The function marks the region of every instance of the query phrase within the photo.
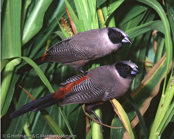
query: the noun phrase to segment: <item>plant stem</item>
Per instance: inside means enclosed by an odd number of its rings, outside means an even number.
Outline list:
[[[92,138],[95,139],[103,139],[103,137],[100,125],[97,123],[93,122],[92,127]],[[97,117],[101,118],[101,109],[97,108],[99,109],[96,109],[94,112],[99,116]]]

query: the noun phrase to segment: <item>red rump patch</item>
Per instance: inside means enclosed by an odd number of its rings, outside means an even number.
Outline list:
[[[44,61],[48,54],[44,54],[41,58],[41,61]]]
[[[88,78],[89,77],[85,76],[76,81],[68,84],[65,86],[61,88],[54,93],[52,94],[54,95],[53,98],[59,100],[59,99],[63,99],[66,94],[69,93],[74,86],[80,83],[84,80]]]

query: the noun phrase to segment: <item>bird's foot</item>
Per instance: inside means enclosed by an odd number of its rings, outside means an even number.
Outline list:
[[[102,121],[93,110],[90,111],[93,113],[94,117],[94,119],[101,123],[104,123]],[[102,132],[104,132],[103,125],[101,124],[99,124],[101,128]]]

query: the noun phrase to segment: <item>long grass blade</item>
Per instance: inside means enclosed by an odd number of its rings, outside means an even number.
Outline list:
[[[21,26],[20,28],[21,22],[20,23],[21,18],[21,12],[22,2],[21,0],[17,1],[18,0],[10,1],[12,0],[7,0],[3,3],[2,22],[2,45],[1,56],[2,60],[13,57],[20,57],[21,55]],[[16,59],[8,63],[9,61],[4,62],[3,60],[2,65],[1,72],[4,67],[6,63],[7,65],[2,73],[2,77],[1,92],[1,111],[3,111],[1,117],[5,114],[9,106],[10,103],[11,98],[7,95],[13,96],[9,91],[11,86],[14,87],[14,84],[10,84],[12,83],[13,72],[15,68],[15,66],[19,64],[20,60],[21,59]],[[9,102],[6,102],[6,98],[9,98],[10,100],[8,100]]]
[[[52,1],[53,0],[38,0],[35,5],[32,11],[26,21],[25,24],[22,37],[22,44],[24,44],[28,42],[41,28],[43,24],[43,19],[45,18],[43,18],[45,13]]]
[[[124,132],[124,137],[127,138],[129,138],[134,139],[134,135],[132,130],[130,122],[128,117],[122,106],[120,104],[116,99],[114,99],[110,100],[110,101],[113,106],[114,110],[115,111],[122,122],[124,127],[126,130],[125,134]]]

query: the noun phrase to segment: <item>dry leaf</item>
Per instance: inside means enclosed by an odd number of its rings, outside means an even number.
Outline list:
[[[164,54],[164,55],[153,67],[147,75],[142,81],[140,85],[139,85],[137,89],[136,89],[131,93],[131,97],[134,97],[144,86],[149,80],[156,70],[166,58],[166,54]],[[141,115],[145,115],[144,114],[147,110],[149,106],[152,99],[158,94],[162,80],[164,79],[166,74],[164,74],[162,79],[161,80],[157,85],[149,98],[147,99],[146,100],[143,105],[140,109],[139,112],[140,110]],[[132,119],[131,125],[133,129],[138,123],[139,121],[137,114],[133,120]],[[171,63],[169,68],[169,72],[170,71],[172,67],[172,63]]]

